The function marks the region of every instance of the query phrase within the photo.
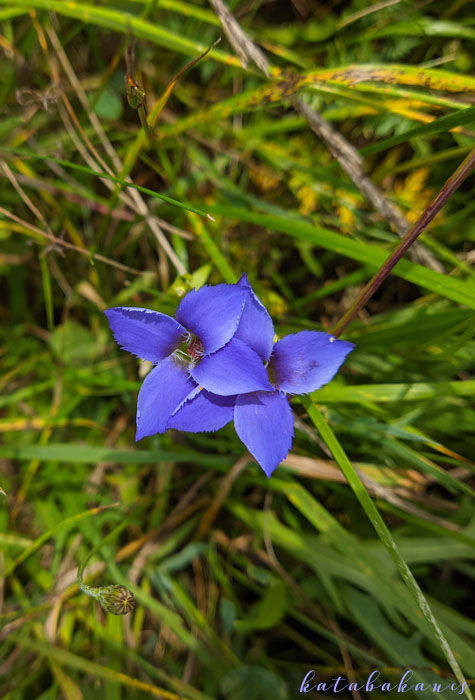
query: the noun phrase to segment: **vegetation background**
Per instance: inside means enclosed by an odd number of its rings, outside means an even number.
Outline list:
[[[102,311],[116,305],[144,306],[172,314],[182,295],[193,286],[235,281],[244,270],[271,313],[279,336],[304,329],[331,330],[406,231],[474,145],[474,18],[470,1],[231,0],[227,6],[241,27],[268,58],[265,66],[245,59],[220,25],[218,0],[107,0],[91,2],[0,0],[0,207],[1,367],[0,526],[0,694],[7,700],[120,700],[144,698],[248,700],[298,698],[303,677],[312,668],[320,682],[341,676],[363,685],[373,669],[394,685],[410,667],[416,682],[440,683],[439,698],[453,698],[464,677],[474,683],[474,408],[475,308],[473,176],[468,178],[344,333],[357,346],[334,381],[304,400],[293,399],[296,433],[292,453],[269,480],[246,453],[231,425],[215,434],[168,433],[134,444],[136,396],[146,367],[116,347]],[[75,585],[77,566],[107,537],[85,572],[89,584],[126,583],[138,599],[134,613],[121,618],[105,613]],[[145,116],[126,102],[124,79],[135,35],[135,65],[129,65],[129,79],[143,86],[153,137],[143,129]],[[221,36],[221,44],[174,82],[175,75]],[[352,691],[355,699],[389,694]]]

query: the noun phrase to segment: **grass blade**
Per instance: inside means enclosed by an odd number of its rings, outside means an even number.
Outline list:
[[[315,426],[343,472],[367,516],[394,562],[401,576],[439,643],[448,662],[461,686],[465,688],[465,694],[469,700],[473,700],[472,695],[457,661],[427,602],[425,597],[417,582],[401,554],[389,530],[363,485],[360,478],[348,458],[328,423],[324,419],[317,406],[313,404],[309,398],[305,397],[302,402]]]
[[[230,218],[254,223],[265,228],[283,233],[297,239],[310,242],[317,246],[321,247],[378,269],[387,259],[387,252],[378,246],[360,241],[350,239],[342,235],[295,217],[286,218],[273,215],[261,214],[247,209],[220,205],[209,207],[212,213]],[[393,274],[447,298],[475,309],[475,291],[472,284],[429,269],[405,259],[401,259],[392,270]]]

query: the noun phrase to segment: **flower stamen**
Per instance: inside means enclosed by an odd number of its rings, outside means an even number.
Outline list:
[[[195,361],[203,356],[204,352],[203,344],[201,342],[198,337],[194,337],[191,341],[188,346],[188,354],[191,359]]]

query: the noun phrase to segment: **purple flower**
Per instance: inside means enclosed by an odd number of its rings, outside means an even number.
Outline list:
[[[176,312],[176,319],[148,309],[117,307],[105,311],[115,339],[123,349],[156,365],[146,377],[141,387],[138,399],[136,439],[166,431],[168,420],[181,404],[189,400],[203,389],[225,397],[257,390],[272,390],[265,368],[257,353],[242,340],[238,330],[250,292],[236,285],[221,284],[214,287],[204,287],[190,292],[183,298]]]
[[[234,419],[237,434],[268,476],[288,454],[293,439],[293,418],[286,394],[303,394],[316,390],[331,380],[354,345],[348,342],[337,340],[324,332],[304,331],[286,337],[274,344],[274,329],[270,315],[252,290],[245,273],[236,285],[219,285],[192,291],[185,296],[177,310],[175,319],[147,309],[117,308],[105,311],[117,342],[126,350],[156,364],[144,381],[139,394],[137,417],[137,439],[173,428],[190,432],[216,431]]]

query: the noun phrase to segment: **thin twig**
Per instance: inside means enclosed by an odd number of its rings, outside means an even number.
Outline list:
[[[401,2],[401,0],[385,0],[375,4],[358,11],[346,17],[338,23],[338,29],[341,29],[346,26],[358,20],[371,14],[387,8],[393,5],[397,4]]]
[[[51,25],[47,29],[48,35],[64,70],[82,105],[105,150],[111,159],[117,173],[121,172],[122,164],[107,136],[96,114],[91,110],[88,98],[80,83],[62,46],[54,29]],[[179,274],[186,274],[186,269],[158,224],[156,219],[151,215],[143,198],[137,190],[131,189],[130,193],[136,213],[144,217],[148,225],[155,235],[159,243]],[[104,169],[109,173],[109,167]],[[125,178],[131,182],[131,178]]]
[[[93,254],[85,248],[80,247],[58,238],[51,234],[45,232],[28,222],[21,219],[4,208],[0,206],[0,213],[24,227],[34,232],[41,237],[51,241],[56,246],[61,246],[73,250],[90,259],[99,261],[126,272],[136,275],[143,275],[141,271],[129,267],[97,253]]]
[[[51,228],[43,215],[23,189],[19,183],[17,178],[5,161],[0,161],[0,164],[5,174],[30,211],[36,216],[46,229],[50,235],[53,235]]]

